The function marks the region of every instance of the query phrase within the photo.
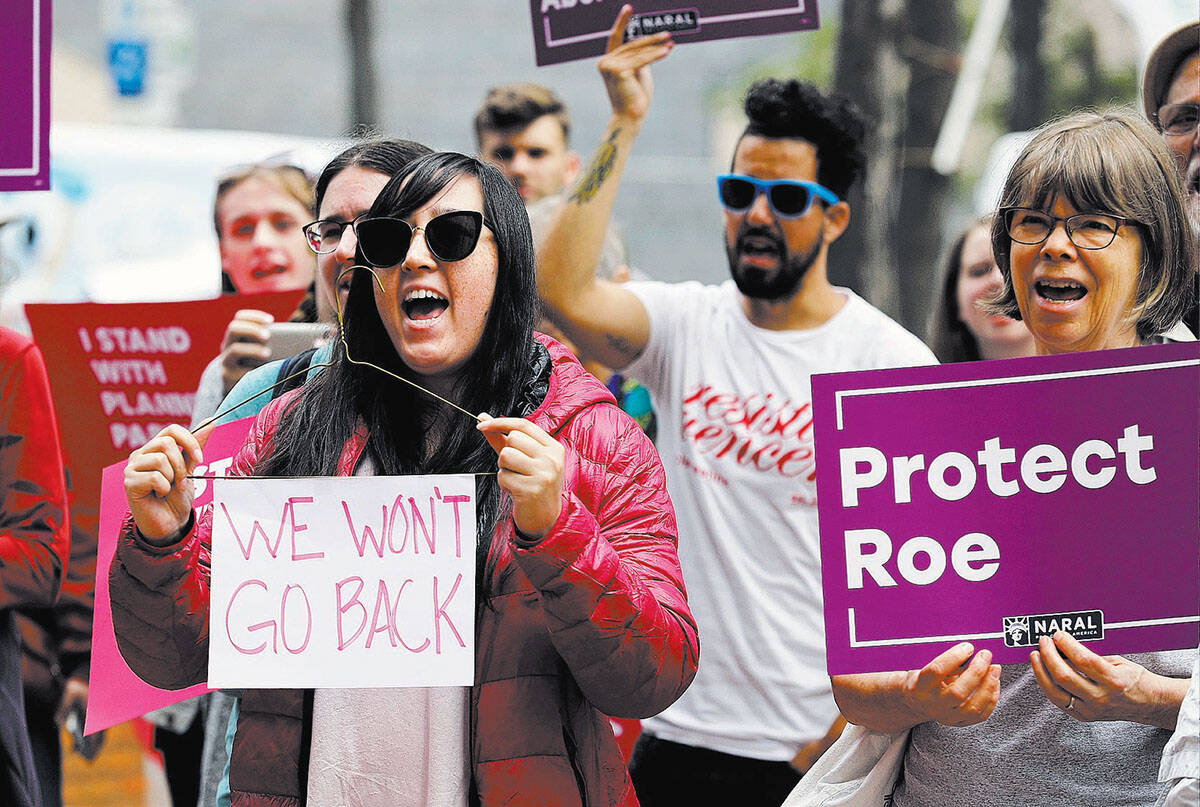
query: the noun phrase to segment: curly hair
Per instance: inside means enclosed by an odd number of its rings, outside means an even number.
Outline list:
[[[866,158],[863,146],[867,133],[867,124],[857,106],[847,97],[837,93],[823,95],[813,84],[793,79],[784,81],[768,78],[757,82],[748,89],[743,106],[749,122],[741,137],[755,135],[767,138],[802,139],[812,144],[817,152],[818,169],[817,181],[843,198],[865,172]]]

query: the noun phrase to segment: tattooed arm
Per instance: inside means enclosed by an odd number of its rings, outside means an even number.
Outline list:
[[[631,291],[594,276],[621,173],[649,107],[653,89],[648,65],[666,56],[673,46],[666,33],[622,43],[622,35],[633,9],[624,5],[610,34],[607,53],[598,63],[612,106],[612,116],[601,143],[540,246],[538,256],[538,291],[551,318],[575,344],[582,357],[622,369],[643,351],[649,335],[649,322],[643,305]]]

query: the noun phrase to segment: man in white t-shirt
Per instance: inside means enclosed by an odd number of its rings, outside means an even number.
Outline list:
[[[750,121],[733,155],[731,174],[719,178],[727,258],[733,278],[722,285],[605,282],[592,272],[623,167],[651,102],[650,66],[673,47],[667,34],[620,42],[629,8],[619,16],[599,65],[614,112],[600,146],[539,251],[539,290],[547,309],[584,355],[627,371],[651,388],[659,418],[659,444],[679,525],[679,553],[703,642],[699,673],[691,688],[664,713],[646,720],[630,769],[642,805],[685,804],[778,805],[836,733],[837,713],[825,667],[810,386],[811,373],[934,363],[923,343],[852,292],[828,283],[827,248],[844,232],[851,211],[843,198],[862,170],[864,125],[851,103],[796,81],[763,81],[750,88],[744,104]]]

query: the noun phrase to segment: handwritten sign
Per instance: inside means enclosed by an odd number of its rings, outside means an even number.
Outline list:
[[[4,76],[4,90],[0,94],[0,191],[49,190],[49,161],[51,0],[6,0],[0,30],[0,75]]]
[[[1200,640],[1200,534],[1197,402],[1200,398],[1197,342],[1038,358],[813,376],[817,474],[828,667],[831,674],[918,668],[955,642],[966,640],[991,650],[997,663],[1024,663],[1039,637],[1063,628],[1101,654],[1196,647]]]
[[[649,35],[668,30],[678,44],[815,29],[820,25],[816,0],[638,0],[530,0],[536,62],[540,66],[599,56],[604,53],[609,32],[623,3],[628,2],[634,7],[634,14],[627,27],[626,38]]]
[[[146,683],[131,670],[119,650],[115,638],[109,592],[109,570],[114,558],[118,535],[128,513],[123,484],[126,461],[107,466],[103,471],[100,500],[95,603],[90,674],[90,690],[84,733],[99,731],[156,709],[209,691],[204,684],[176,691],[158,689]],[[203,443],[204,463],[194,470],[196,476],[226,475],[236,452],[244,442],[254,419],[246,418],[215,427]],[[201,479],[195,481],[194,506],[198,508],[211,504],[212,492],[209,480]]]
[[[215,687],[254,688],[464,686],[474,683],[475,542],[475,487],[472,475],[433,476],[214,480],[209,684]]]

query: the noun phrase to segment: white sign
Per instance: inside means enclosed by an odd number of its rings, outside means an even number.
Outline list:
[[[214,688],[281,688],[471,686],[474,674],[475,555],[475,485],[471,475],[265,479],[214,479],[210,632],[209,685]]]

